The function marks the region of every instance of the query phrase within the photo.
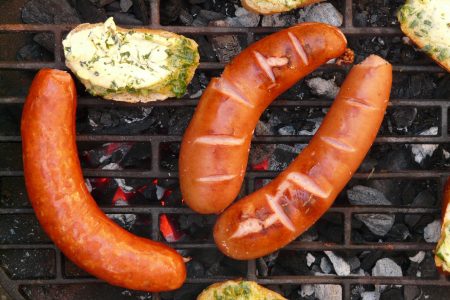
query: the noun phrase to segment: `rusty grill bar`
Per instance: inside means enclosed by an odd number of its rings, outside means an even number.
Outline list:
[[[440,208],[426,208],[387,206],[382,207],[358,206],[333,206],[329,212],[343,215],[344,236],[342,244],[315,242],[293,242],[284,249],[293,250],[317,251],[330,250],[346,251],[363,250],[404,251],[431,251],[435,244],[420,242],[371,243],[359,244],[352,242],[352,216],[359,213],[414,214],[440,214]],[[384,284],[450,286],[450,280],[442,275],[435,279],[425,279],[413,277],[378,277],[356,276],[347,277],[331,276],[280,276],[258,277],[256,271],[256,262],[252,260],[247,263],[247,278],[263,284],[285,284],[296,285],[317,283],[342,285],[343,299],[351,299],[351,286],[355,284]],[[145,178],[177,178],[179,173],[160,170],[160,144],[168,142],[181,142],[181,136],[156,135],[79,135],[76,141],[93,142],[147,142],[151,144],[152,165],[150,171],[122,170],[118,171],[89,169],[83,170],[85,176],[92,177]],[[71,29],[73,25],[62,25],[0,24],[0,33],[19,33],[50,32],[54,34],[55,43],[54,62],[30,62],[0,61],[0,69],[23,70],[37,70],[43,68],[55,68],[66,69],[64,63],[61,42],[63,34]],[[61,284],[84,283],[97,283],[102,281],[92,278],[64,278],[62,253],[52,244],[37,244],[0,244],[0,250],[11,249],[53,249],[56,253],[56,277],[49,279],[27,280],[11,280],[0,268],[0,284],[16,299],[24,299],[18,288],[22,285]],[[378,137],[375,143],[418,143],[441,144],[450,143],[448,132],[448,111],[450,104],[449,99],[391,99],[390,107],[410,106],[439,108],[441,112],[440,119],[439,136],[416,136]],[[149,13],[151,22],[148,26],[167,30],[182,34],[200,35],[233,34],[246,36],[248,44],[253,42],[256,34],[270,34],[280,28],[257,28],[164,26],[160,25],[159,0],[151,0]],[[353,179],[429,179],[437,182],[440,203],[443,185],[450,171],[420,170],[412,171],[356,173]],[[345,0],[343,32],[349,37],[402,36],[399,28],[371,27],[353,27],[353,0]],[[151,215],[152,223],[151,239],[160,240],[159,229],[159,215],[164,213],[171,214],[194,214],[189,208],[153,207],[133,207],[123,207],[101,208],[106,213],[139,213]],[[332,101],[324,100],[314,100],[290,101],[278,98],[271,106],[286,107],[329,107]],[[260,136],[252,138],[254,143],[307,143],[311,137],[299,136]],[[440,68],[434,65],[394,65],[394,72],[444,72]],[[145,104],[141,106],[165,106],[169,107],[194,106],[198,103],[198,99],[181,99]],[[266,171],[262,172],[251,171],[246,174],[247,192],[254,191],[254,179],[275,177],[277,172]],[[90,97],[79,98],[79,106],[128,106],[128,104],[105,101]],[[177,249],[215,248],[213,242],[171,243]],[[33,214],[32,208],[0,208],[0,215]],[[212,283],[229,278],[225,277],[188,278],[186,283]],[[0,105],[22,105],[25,99],[17,97],[0,97]],[[222,70],[224,63],[201,62],[199,70]],[[23,171],[12,171],[0,167],[0,177],[23,177]],[[0,136],[0,143],[20,143],[20,136]],[[327,65],[321,69],[343,69],[334,65]],[[160,299],[159,293],[154,293],[152,299]]]

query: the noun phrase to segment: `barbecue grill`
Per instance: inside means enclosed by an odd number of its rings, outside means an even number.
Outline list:
[[[410,238],[406,240],[365,239],[354,231],[364,225],[355,217],[359,214],[380,214],[395,215],[397,219],[426,216],[429,223],[439,219],[442,189],[450,170],[446,167],[450,142],[448,123],[450,92],[433,96],[419,93],[413,97],[392,95],[388,115],[397,108],[417,108],[418,114],[416,123],[420,128],[421,118],[431,120],[438,133],[425,135],[419,133],[391,134],[386,119],[372,151],[387,152],[402,147],[409,150],[410,145],[434,145],[443,153],[442,160],[403,169],[400,163],[394,168],[372,168],[365,163],[354,176],[350,184],[366,184],[370,181],[387,182],[401,182],[401,186],[426,186],[437,200],[433,205],[426,204],[415,206],[397,202],[387,206],[349,205],[344,191],[323,219],[337,234],[337,239],[299,239],[284,248],[277,258],[244,262],[237,262],[220,257],[210,234],[215,217],[199,217],[183,204],[179,195],[176,203],[142,201],[135,204],[116,206],[99,201],[105,213],[124,216],[135,215],[141,220],[137,233],[155,240],[165,241],[185,255],[191,256],[188,278],[181,292],[161,293],[142,293],[109,286],[83,272],[70,263],[39,229],[32,208],[27,204],[20,159],[19,116],[31,75],[41,68],[65,69],[61,40],[74,25],[58,24],[23,24],[18,20],[0,23],[0,41],[4,57],[0,57],[0,113],[9,113],[17,126],[0,129],[0,278],[0,284],[13,299],[194,299],[201,289],[212,283],[239,277],[254,281],[290,295],[304,285],[332,285],[344,299],[361,299],[356,292],[360,287],[370,290],[386,291],[382,286],[395,287],[405,295],[407,287],[419,287],[433,299],[449,299],[450,280],[431,269],[431,277],[424,276],[424,270],[401,276],[371,276],[362,272],[348,276],[331,275],[317,276],[312,272],[275,272],[264,270],[261,264],[269,269],[275,260],[297,254],[303,258],[307,252],[319,257],[324,250],[349,255],[368,251],[366,255],[375,257],[398,256],[412,256],[424,250],[429,260],[436,245],[421,238]],[[176,168],[178,146],[182,138],[182,133],[170,134],[166,131],[142,132],[124,134],[81,131],[77,137],[81,153],[108,143],[132,143],[148,150],[148,157],[129,168],[97,168],[85,163],[84,175],[93,181],[119,179],[149,181],[155,185],[159,200],[176,190],[178,174]],[[163,29],[192,37],[233,35],[249,44],[263,36],[280,30],[272,27],[162,26],[160,20],[160,0],[150,0],[146,27]],[[54,45],[54,55],[51,61],[17,61],[6,55],[8,45],[4,42],[14,36],[42,33],[52,33]],[[353,0],[333,1],[344,16],[344,22],[341,28],[353,49],[359,38],[368,40],[379,38],[389,40],[403,36],[398,26],[386,23],[381,26],[354,27],[356,5]],[[79,98],[79,113],[83,114],[90,109],[130,110],[136,107],[174,111],[181,109],[192,112],[199,99],[188,94],[182,99],[134,105],[101,100],[82,93]],[[416,63],[393,63],[394,78],[425,74],[426,78],[449,82],[446,72],[424,57]],[[269,108],[269,112],[303,110],[324,111],[333,101],[308,96],[303,99],[280,97]],[[257,165],[247,171],[241,196],[253,191],[267,180],[275,177],[279,171]],[[308,143],[310,135],[255,135],[253,145],[285,144],[292,145]],[[205,224],[204,237],[179,238],[186,233],[179,228],[180,217]],[[222,259],[229,268],[219,266],[217,272],[206,272],[195,262],[208,253],[214,253],[213,257]],[[217,61],[201,61],[198,72],[203,72],[209,76],[220,73],[226,63]],[[329,64],[316,71],[322,74],[333,72],[345,74],[348,68]],[[0,2],[1,11],[18,10],[23,1]],[[405,84],[394,79],[394,86]],[[391,293],[389,299],[394,299],[397,294]],[[126,188],[121,195],[128,195]]]

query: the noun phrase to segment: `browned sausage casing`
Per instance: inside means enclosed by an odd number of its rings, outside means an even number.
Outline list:
[[[214,229],[214,238],[220,250],[225,254],[236,259],[252,259],[266,255],[286,245],[305,231],[321,217],[332,204],[337,195],[344,187],[364,158],[375,138],[382,121],[389,97],[392,79],[392,69],[390,64],[377,56],[371,56],[362,63],[353,67],[342,86],[338,95],[318,131],[308,145],[294,161],[268,185],[242,199],[227,209],[218,219]]]
[[[45,231],[66,256],[80,267],[93,275],[106,281],[111,284],[131,289],[147,291],[162,291],[176,289],[182,285],[187,275],[183,259],[176,251],[162,244],[138,237],[123,229],[107,217],[98,207],[86,187],[77,153],[75,137],[76,90],[73,80],[68,73],[57,70],[44,69],[39,72],[34,79],[24,106],[21,128],[23,145],[23,154],[25,181],[29,198],[41,225]]]
[[[344,54],[346,46],[346,39],[339,29],[325,24],[317,23],[304,23],[299,25],[280,31],[254,43],[237,56],[225,69],[221,77],[212,79],[201,98],[193,118],[183,137],[179,161],[180,185],[183,198],[192,209],[200,213],[220,213],[235,199],[240,190],[246,169],[251,138],[257,122],[261,114],[274,99],[302,78],[329,60]]]

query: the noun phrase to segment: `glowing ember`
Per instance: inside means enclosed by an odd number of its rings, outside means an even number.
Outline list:
[[[262,163],[255,164],[251,167],[253,167],[253,170],[262,171],[268,170],[269,166],[269,160],[267,157],[266,159],[261,162]]]
[[[160,225],[160,231],[167,242],[176,242],[180,240],[184,235],[184,233],[179,230],[177,225],[170,217],[165,214],[161,214],[159,217]]]

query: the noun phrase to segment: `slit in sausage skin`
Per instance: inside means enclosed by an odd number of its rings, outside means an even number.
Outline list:
[[[300,57],[304,64],[306,65],[309,63],[308,60],[307,55],[303,47],[298,39],[293,33],[289,32],[288,31],[288,35],[291,42],[296,52]]]
[[[355,152],[356,150],[354,147],[342,141],[332,137],[321,136],[320,139],[328,144],[333,147],[346,152]]]
[[[350,105],[355,107],[365,109],[376,110],[378,109],[365,100],[353,97],[350,97],[345,100],[349,105]]]
[[[298,172],[293,172],[288,174],[287,179],[288,181],[292,182],[311,194],[320,198],[328,198],[332,191],[332,186],[328,182],[324,181],[319,184],[313,179],[309,176]]]
[[[288,229],[291,231],[295,231],[295,227],[294,225],[277,200],[281,198],[276,196],[275,197],[268,195],[266,195],[267,202],[277,217],[280,222]]]
[[[256,58],[258,63],[262,69],[270,79],[273,82],[275,82],[275,76],[270,65],[268,63],[265,57],[260,53],[256,51],[254,51],[254,54]]]
[[[254,106],[246,97],[241,95],[232,84],[222,77],[221,79],[215,80],[212,86],[214,89],[226,96],[230,99],[250,108],[254,108]]]
[[[199,137],[193,141],[196,143],[211,145],[219,145],[236,146],[243,145],[246,139],[242,138],[237,138],[232,136],[224,135],[207,135]]]
[[[278,221],[276,214],[271,214],[271,215],[264,220],[263,220],[256,218],[250,218],[240,222],[238,228],[233,234],[230,238],[239,238],[253,233],[257,233],[269,227]]]
[[[228,175],[224,174],[226,175],[214,175],[202,177],[197,178],[196,181],[201,182],[207,183],[210,182],[217,182],[230,180],[236,177],[238,175]]]

